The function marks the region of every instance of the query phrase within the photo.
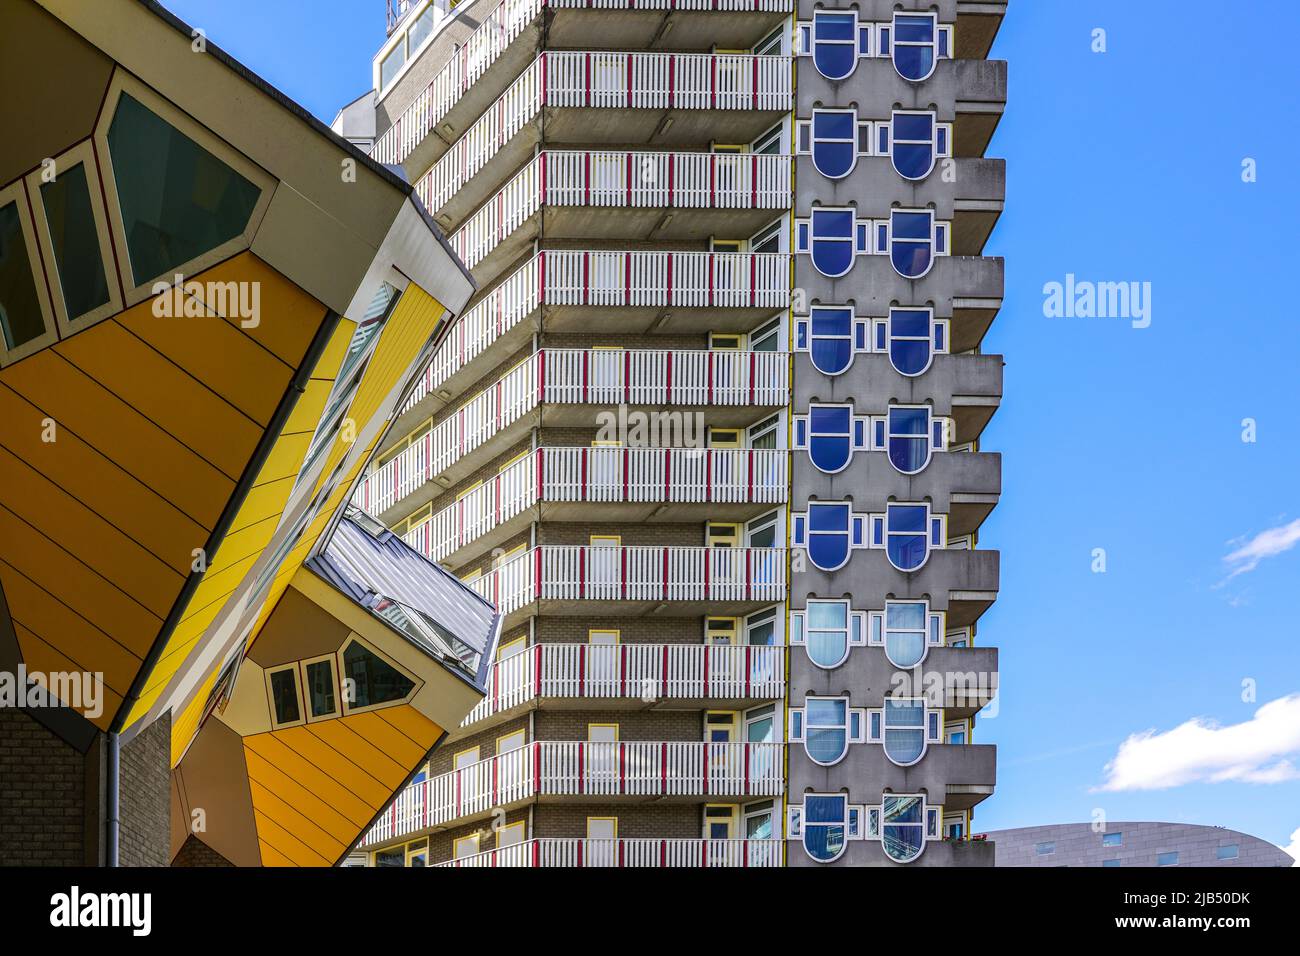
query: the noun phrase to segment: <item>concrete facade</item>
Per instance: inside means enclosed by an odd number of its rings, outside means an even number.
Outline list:
[[[1013,867],[1108,866],[1129,867],[1181,866],[1205,867],[1291,867],[1296,862],[1280,848],[1254,836],[1221,827],[1176,823],[1150,822],[1112,822],[1099,829],[1091,824],[1061,824],[993,831],[986,838],[997,846],[996,866]]]
[[[992,866],[994,846],[969,839],[973,808],[995,788],[996,748],[971,744],[975,715],[997,692],[997,649],[976,638],[978,619],[998,594],[998,551],[979,548],[979,528],[1001,495],[1001,456],[980,446],[981,433],[1002,400],[1002,357],[981,353],[981,342],[1002,301],[1003,261],[982,255],[1005,201],[1005,162],[983,155],[1006,100],[1007,64],[986,59],[1006,3],[947,0],[929,5],[762,0],[742,5],[542,2],[464,2],[443,18],[436,6],[414,3],[375,59],[375,70],[405,42],[407,65],[375,94],[375,156],[401,165],[481,285],[441,366],[433,360],[427,390],[407,403],[359,495],[376,516],[497,602],[506,618],[498,706],[471,716],[363,845],[375,865],[608,865],[809,865],[797,821],[806,794],[845,794],[852,807],[878,808],[889,794],[924,795],[931,829],[918,865]],[[681,474],[672,460],[608,481],[613,459],[581,459],[563,492],[548,485],[548,462],[603,444],[599,417],[618,406],[591,396],[610,380],[657,362],[652,373],[622,384],[631,412],[681,412],[704,424],[708,447],[782,456],[781,492],[763,498],[753,486],[729,495],[711,464],[690,490],[635,490]],[[925,502],[946,520],[946,535],[921,568],[900,572],[881,549],[855,548],[842,568],[820,571],[792,535],[809,503],[844,500],[861,514],[884,513],[891,502]],[[924,278],[903,277],[886,254],[858,254],[845,276],[827,279],[798,242],[800,225],[818,206],[854,206],[858,218],[886,221],[892,207],[932,209],[949,233]],[[854,742],[833,766],[815,764],[790,730],[808,695],[842,696],[865,717],[912,686],[930,688],[937,735],[918,762],[898,767],[878,743]],[[851,403],[857,415],[886,416],[893,405],[927,406],[948,428],[945,447],[912,475],[899,472],[883,448],[861,449],[834,475],[817,468],[796,434],[812,403]],[[854,646],[837,666],[822,668],[790,640],[810,601],[844,598],[855,612],[883,612],[889,600],[922,600],[943,619],[922,665],[899,671],[881,646]],[[860,319],[885,321],[892,307],[933,308],[934,354],[923,374],[903,375],[870,342],[839,375],[819,372],[801,335],[813,306],[850,305]],[[685,647],[724,644],[780,653],[780,686],[683,693],[654,677],[648,694],[627,690],[626,681]],[[752,550],[741,595],[687,598],[638,578],[705,546]],[[929,111],[948,139],[928,176],[906,180],[875,138],[895,110]],[[844,178],[823,176],[800,133],[816,109],[854,109],[871,130]],[[816,12],[855,11],[868,40],[847,79],[827,80],[807,43]],[[881,45],[896,16],[934,11],[937,58],[932,75],[909,81]],[[714,397],[732,355],[764,376],[788,386],[739,403]],[[668,301],[694,260],[714,270],[719,253],[737,257],[739,273],[702,279],[694,304]],[[865,833],[866,813],[837,864],[890,865],[881,832]],[[671,390],[698,354],[710,355],[707,398],[677,401]],[[737,771],[743,779],[701,793],[690,775]],[[698,746],[699,772],[659,757],[676,746]],[[549,377],[582,365],[565,398],[550,397]],[[693,570],[692,586],[708,589],[726,555]],[[566,558],[563,587],[541,578],[550,559]],[[517,397],[522,368],[541,395],[534,405]],[[560,781],[546,762],[559,747],[572,765]],[[624,441],[628,455],[687,442]],[[657,272],[630,256],[682,256]],[[777,792],[752,775],[778,761]],[[754,570],[767,548],[780,552],[778,570]],[[494,426],[466,440],[471,421],[486,413]],[[520,455],[540,490],[521,492]],[[591,647],[607,631],[617,631],[618,650]],[[568,684],[547,685],[563,654]],[[624,685],[600,685],[593,659]],[[762,268],[780,259],[767,299]],[[589,770],[596,758],[613,761],[600,781]],[[472,325],[476,309],[490,309],[490,329]],[[692,180],[691,161],[708,157],[709,171]],[[621,371],[606,361],[612,348],[626,357]]]
[[[1005,198],[1005,163],[982,155],[1006,99],[1006,63],[986,61],[987,42],[969,38],[997,29],[1005,4],[930,3],[940,28],[953,27],[955,58],[938,58],[930,77],[916,82],[904,78],[888,56],[860,57],[845,79],[827,79],[817,60],[817,11],[855,11],[859,31],[870,32],[874,53],[884,45],[880,30],[911,10],[886,2],[816,4],[800,2],[799,20],[808,24],[815,52],[797,59],[797,118],[811,121],[815,110],[855,110],[857,122],[870,121],[871,152],[879,153],[878,125],[898,109],[928,112],[934,124],[951,124],[950,158],[936,156],[932,171],[918,182],[903,178],[889,155],[858,155],[850,173],[834,179],[820,171],[813,155],[798,155],[795,217],[810,217],[816,207],[851,207],[859,220],[886,220],[892,208],[931,209],[937,220],[950,222],[947,248],[920,279],[905,278],[884,254],[858,254],[843,277],[827,277],[811,255],[796,256],[795,285],[806,297],[808,309],[848,305],[858,319],[882,320],[898,307],[931,308],[936,322],[949,322],[948,354],[934,354],[924,373],[901,375],[884,351],[859,352],[840,374],[825,374],[813,364],[809,350],[796,351],[792,406],[796,416],[815,404],[851,404],[855,415],[884,416],[892,405],[930,406],[932,416],[949,420],[948,451],[934,451],[918,474],[902,474],[883,451],[854,451],[842,471],[828,475],[800,450],[793,453],[791,508],[798,514],[812,502],[850,502],[853,514],[884,514],[891,502],[922,502],[947,519],[945,549],[931,551],[918,570],[901,571],[878,548],[853,548],[842,568],[823,571],[810,551],[805,572],[791,574],[790,608],[797,615],[810,601],[847,598],[853,611],[882,611],[888,601],[925,601],[929,613],[943,613],[943,634],[917,667],[900,671],[879,646],[851,647],[841,664],[827,669],[792,647],[788,702],[796,709],[810,696],[846,699],[849,707],[865,711],[863,742],[848,742],[844,757],[824,767],[795,742],[789,748],[789,799],[796,817],[808,795],[846,795],[849,805],[864,807],[863,833],[851,833],[835,865],[892,865],[897,861],[883,851],[874,810],[888,794],[922,795],[933,815],[917,865],[992,866],[993,844],[968,842],[975,806],[993,792],[996,775],[995,747],[973,744],[975,713],[997,690],[997,650],[977,643],[978,620],[998,591],[998,552],[979,547],[979,528],[1001,493],[1001,456],[981,447],[981,432],[1002,400],[1002,357],[981,354],[981,340],[1002,299],[1002,262],[981,255]],[[927,715],[937,726],[919,762],[902,767],[890,758],[869,725],[888,697],[922,696],[921,687],[952,689],[957,674],[984,689],[930,700]],[[794,839],[786,852],[789,865],[818,865]]]

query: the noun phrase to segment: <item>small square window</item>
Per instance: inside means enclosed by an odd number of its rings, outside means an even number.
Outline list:
[[[1178,865],[1179,859],[1179,853],[1176,851],[1171,851],[1158,854],[1157,859],[1157,866],[1174,866]]]
[[[1102,846],[1107,847],[1115,847],[1123,845],[1122,836],[1122,832],[1117,831],[1104,834],[1102,840]]]

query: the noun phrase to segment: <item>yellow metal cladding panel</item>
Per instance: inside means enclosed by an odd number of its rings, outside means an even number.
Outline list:
[[[30,670],[48,673],[85,671],[94,669],[78,661],[70,658],[15,620],[13,624],[26,667]],[[95,716],[82,707],[82,714],[101,730],[107,731],[114,715],[123,702],[123,696],[108,685],[106,676],[100,704],[101,712]]]
[[[257,621],[251,631],[249,639],[250,647],[260,634],[263,626],[286,588],[314,546],[330,518],[344,503],[344,498],[350,490],[357,475],[373,452],[374,442],[360,457],[350,471],[345,474],[329,498],[322,506],[317,516],[305,531],[299,544],[287,554],[275,576]]]
[[[114,320],[56,344],[55,351],[108,388],[232,480],[238,480],[263,433],[263,428],[226,399],[224,395],[200,381]],[[153,319],[154,322],[185,322],[189,319]],[[133,311],[149,308],[147,303]]]
[[[291,367],[299,367],[316,334],[326,307],[253,253],[243,252],[213,267],[195,278],[207,288],[209,284],[246,283],[256,289],[257,315],[251,319],[239,314],[240,310],[232,307],[233,300],[228,296],[225,309],[212,296],[205,296],[205,304],[213,314],[221,314],[230,324],[238,326],[243,334]],[[240,304],[249,304],[249,292],[241,292]],[[333,367],[337,372],[338,362]]]
[[[192,571],[196,551],[206,545],[327,312],[322,304],[248,253],[193,278],[206,290],[230,281],[256,290],[257,315],[216,315],[209,307],[187,318],[155,315],[152,298],[0,371],[0,569],[25,660],[103,673],[114,708],[121,703]],[[194,594],[164,654],[165,663],[133,710],[133,721],[149,707],[251,566],[250,557],[266,546],[291,485],[280,473],[301,464],[313,417],[319,418],[325,387],[308,387],[281,453],[268,462],[267,477],[250,498],[250,514],[237,519],[219,555],[208,555],[209,573]],[[113,713],[95,719],[106,726]]]
[[[268,866],[331,866],[360,835],[442,735],[442,728],[407,705],[313,723],[245,738],[245,753],[263,863]]]
[[[99,454],[139,480],[204,528],[214,528],[234,489],[237,480],[224,472],[85,372],[68,362],[57,349],[46,349],[0,371],[0,383],[23,398],[56,424],[58,432],[70,433],[96,450]],[[101,323],[80,334],[93,337],[109,324]],[[0,419],[0,429],[13,427]],[[31,427],[25,420],[20,427]]]
[[[118,316],[122,325],[160,353],[201,381],[221,384],[220,392],[229,403],[264,429],[269,423],[295,369],[251,338],[247,331],[216,315],[161,319],[152,314],[150,299]],[[318,320],[324,316],[323,305]]]
[[[308,386],[299,397],[215,555],[209,557],[208,570],[196,588],[128,721],[128,726],[147,713],[193,651],[199,640],[273,540],[314,433],[352,332],[336,329],[312,371]],[[173,723],[172,746],[174,754],[184,754],[198,725],[187,725],[178,720]],[[273,607],[280,593],[273,587],[265,602],[265,608]],[[212,681],[221,662],[214,661],[206,680]],[[191,698],[185,709],[195,706],[195,698]],[[261,262],[252,256],[250,262]]]
[[[382,402],[389,392],[412,373],[414,364],[424,346],[433,336],[446,315],[446,310],[439,302],[412,282],[403,293],[385,325],[347,414],[355,424],[355,431],[358,435],[378,412]],[[330,451],[322,477],[332,473],[349,449],[346,435],[341,432]]]

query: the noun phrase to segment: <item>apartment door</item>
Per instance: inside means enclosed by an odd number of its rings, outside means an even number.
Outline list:
[[[741,526],[735,523],[709,522],[706,531],[706,545],[713,548],[734,548],[739,546],[741,538]]]
[[[710,448],[717,448],[738,449],[742,447],[743,436],[740,429],[725,429],[710,427],[708,431],[708,444]]]
[[[703,838],[707,840],[729,840],[735,838],[736,819],[738,808],[733,805],[706,805],[704,809],[704,827]]]
[[[590,723],[588,727],[588,742],[586,750],[586,789],[588,793],[596,794],[605,793],[618,793],[619,745],[619,725],[615,723]]]
[[[621,633],[615,629],[593,629],[588,632],[588,646],[585,650],[586,665],[585,682],[585,696],[594,697],[617,697],[620,689],[619,642]]]
[[[618,819],[614,817],[588,817],[585,862],[586,866],[612,867],[618,864]]]
[[[588,585],[588,596],[594,599],[614,600],[620,598],[621,552],[621,537],[613,535],[592,535],[589,540],[587,577]]]
[[[746,711],[744,715],[744,739],[750,750],[748,764],[750,781],[758,781],[777,778],[781,772],[779,747],[775,746],[777,729],[775,705],[769,704]]]
[[[473,800],[481,791],[480,782],[483,775],[475,766],[480,760],[480,748],[476,746],[457,752],[453,757],[453,771],[457,772],[459,786],[463,799],[467,801]]]

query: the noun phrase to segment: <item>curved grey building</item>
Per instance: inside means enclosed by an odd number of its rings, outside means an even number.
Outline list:
[[[987,834],[988,841],[996,844],[996,867],[1042,866],[1139,867],[1172,866],[1228,866],[1291,867],[1295,861],[1280,848],[1262,839],[1222,827],[1164,822],[1114,822],[1097,831],[1091,823],[1060,824],[993,831]]]

